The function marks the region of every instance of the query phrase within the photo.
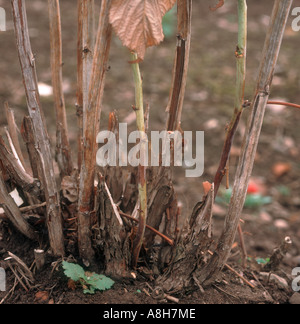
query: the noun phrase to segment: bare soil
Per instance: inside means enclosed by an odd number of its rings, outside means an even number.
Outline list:
[[[228,263],[256,287],[252,289],[233,273],[225,269],[216,283],[204,292],[196,291],[178,297],[181,303],[188,304],[258,304],[286,304],[294,293],[291,287],[292,269],[300,265],[300,163],[300,135],[299,130],[300,112],[295,109],[270,106],[267,112],[252,181],[259,183],[262,194],[272,198],[271,204],[256,208],[245,209],[243,216],[243,228],[249,260],[246,271],[242,268],[240,247],[238,236]],[[225,128],[231,117],[234,99],[236,34],[237,30],[235,1],[228,1],[225,7],[212,14],[209,10],[210,0],[194,2],[193,34],[190,71],[188,82],[182,125],[183,130],[205,130],[205,173],[201,179],[185,179],[183,170],[176,170],[174,181],[178,196],[183,206],[182,214],[183,220],[189,216],[193,207],[203,196],[202,181],[212,181],[218,165],[225,134]],[[72,304],[143,304],[164,303],[168,301],[152,298],[148,284],[154,288],[154,283],[141,272],[136,273],[138,278],[116,283],[111,290],[85,296],[80,288],[71,290],[60,266],[53,269],[53,262],[58,261],[47,254],[46,266],[41,273],[35,273],[35,282],[32,289],[26,291],[21,285],[17,285],[14,292],[3,302],[9,304],[49,303]],[[168,99],[176,38],[174,34],[159,47],[149,49],[142,67],[146,99],[151,106],[150,130],[162,130],[165,123],[165,109]],[[18,61],[10,12],[9,1],[0,0],[0,5],[6,9],[8,31],[0,34],[0,74],[0,106],[6,101],[14,108],[19,126],[26,112],[26,103]],[[134,97],[128,53],[114,37],[111,59],[111,68],[108,74],[103,110],[102,128],[106,127],[108,114],[116,109],[120,121],[126,120],[134,124],[130,114]],[[76,7],[73,0],[61,0],[64,53],[64,82],[71,141],[76,156]],[[293,32],[289,22],[270,97],[300,104],[300,86],[299,33]],[[272,4],[266,1],[252,0],[249,4],[249,24],[248,69],[246,96],[250,101]],[[49,59],[49,44],[47,10],[47,1],[31,0],[27,2],[33,50],[36,56],[39,81],[51,85]],[[5,267],[4,259],[9,251],[21,258],[30,267],[34,261],[33,250],[40,244],[28,240],[18,233],[6,221],[0,221],[0,266]],[[262,268],[254,259],[266,260],[287,235],[291,237],[293,245],[276,274],[287,282],[287,287],[261,278]],[[231,163],[231,180],[232,182],[247,118],[249,114],[246,109],[235,140]],[[55,131],[55,119],[52,97],[41,97],[48,125],[48,130],[54,141]],[[216,242],[222,229],[227,206],[220,204],[215,211],[214,232]],[[14,285],[15,275],[7,268],[7,292],[0,292],[0,302]],[[279,163],[288,163],[290,167],[282,176],[272,170]],[[46,299],[38,298],[38,292],[46,292]],[[0,117],[0,126],[6,125],[3,113]]]
[[[56,259],[47,254],[45,268],[41,272],[34,271],[35,282],[31,284],[32,288],[27,291],[19,284],[4,302],[4,304],[120,304],[173,304],[165,298],[158,299],[151,292],[149,285],[154,288],[156,284],[146,276],[143,271],[137,271],[137,278],[116,282],[112,289],[104,292],[98,292],[94,295],[85,295],[80,287],[71,290],[60,263],[56,267]],[[233,257],[229,263],[234,269],[257,288],[251,288],[232,272],[225,269],[215,284],[203,293],[197,290],[188,294],[173,296],[179,298],[179,304],[287,304],[293,293],[291,286],[292,278],[290,273],[300,260],[292,257],[299,243],[299,239],[294,246],[292,254],[285,258],[283,263],[275,273],[281,278],[286,280],[288,286],[284,287],[276,282],[268,282],[260,276],[261,267],[255,262],[249,262],[246,271],[241,267],[239,256]],[[0,260],[7,256],[7,251],[12,252],[19,257],[29,266],[34,263],[33,248],[39,248],[38,244],[34,244],[5,223],[1,225]],[[244,229],[253,233],[250,239],[247,238],[247,244],[249,256],[268,256],[272,253],[271,242],[266,242],[266,235],[273,235],[275,240],[284,236],[283,231],[276,236],[272,227],[268,230],[262,231],[255,231],[257,223],[251,225]],[[9,269],[4,261],[0,261],[0,266],[7,269],[7,292],[0,292],[0,300],[6,297],[10,289],[15,285],[15,276]],[[292,237],[300,236],[296,232]]]

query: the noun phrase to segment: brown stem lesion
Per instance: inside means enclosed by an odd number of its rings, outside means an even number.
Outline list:
[[[223,148],[220,162],[216,173],[214,178],[215,192],[215,197],[216,197],[223,179],[226,174],[226,171],[229,167],[228,163],[232,146],[235,135],[241,118],[242,112],[243,111],[239,111],[235,116],[234,120],[230,127],[227,130],[225,142]]]
[[[177,11],[178,22],[177,31],[177,40],[176,53],[173,71],[173,76],[172,87],[170,93],[169,102],[167,107],[168,115],[166,129],[169,131],[174,131],[180,129],[181,118],[185,93],[190,55],[191,35],[192,6],[192,0],[179,0],[177,6],[178,6]]]

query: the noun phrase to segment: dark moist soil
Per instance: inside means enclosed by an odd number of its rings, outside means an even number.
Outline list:
[[[154,283],[138,271],[136,279],[128,280],[121,282],[116,282],[112,289],[104,292],[97,292],[93,295],[85,295],[80,287],[71,288],[64,274],[60,263],[55,267],[57,259],[47,255],[45,268],[39,272],[33,270],[35,281],[27,292],[19,285],[6,297],[16,280],[14,275],[7,266],[6,262],[1,261],[0,265],[7,270],[7,292],[0,292],[0,301],[4,298],[3,304],[122,304],[173,304],[169,301],[149,296],[150,292],[149,286],[154,287]],[[253,290],[237,276],[228,270],[223,271],[216,283],[203,293],[195,291],[187,295],[172,296],[179,298],[179,304],[275,304],[283,304],[288,302],[293,293],[290,287],[291,280],[290,269],[295,266],[293,258],[289,255],[276,273],[290,284],[287,288],[281,287],[277,284],[263,280],[256,281],[260,270],[257,264],[249,264],[245,272],[239,264],[239,257],[229,263],[237,272],[241,274],[252,284],[257,287]],[[12,229],[6,223],[2,223],[0,229],[1,236],[0,247],[0,261],[7,255],[6,251],[12,252],[20,258],[30,267],[34,260],[33,249],[39,247]],[[259,243],[251,242],[253,247],[259,255],[265,254],[266,246],[258,239]]]
[[[288,303],[292,294],[292,269],[300,265],[300,186],[299,182],[300,168],[299,160],[300,156],[300,112],[291,108],[268,107],[253,174],[253,181],[260,184],[260,192],[272,198],[272,203],[258,208],[245,209],[242,218],[249,261],[245,271],[241,266],[241,256],[238,236],[232,251],[232,256],[227,263],[257,287],[252,289],[233,273],[225,269],[217,282],[203,293],[196,291],[188,295],[178,296],[180,303],[193,304]],[[188,179],[184,177],[184,171],[176,170],[174,181],[179,200],[183,207],[182,214],[183,220],[188,218],[193,207],[203,196],[202,182],[212,180],[218,166],[226,125],[230,120],[234,103],[236,34],[237,30],[235,1],[228,1],[224,8],[212,14],[208,9],[212,1],[194,1],[193,33],[190,69],[181,128],[189,131],[205,130],[205,174],[199,179]],[[4,304],[52,303],[59,304],[149,304],[166,302],[147,295],[155,283],[138,271],[136,279],[116,283],[111,290],[90,295],[84,295],[80,287],[72,290],[59,264],[53,271],[55,259],[47,255],[45,268],[39,273],[35,273],[35,281],[27,292],[19,283],[12,293],[7,297],[15,282],[15,275],[7,268],[7,292],[0,292],[0,303],[4,297]],[[160,46],[149,49],[145,60],[141,65],[144,81],[145,100],[151,105],[150,130],[162,130],[165,124],[165,108],[168,100],[176,37],[175,33]],[[114,37],[110,63],[111,67],[107,79],[101,125],[106,128],[108,114],[116,109],[120,121],[129,121],[134,130],[134,121],[130,115],[134,97],[128,51]],[[26,113],[26,102],[15,44],[9,1],[0,0],[0,6],[5,8],[7,13],[7,32],[0,34],[1,45],[0,50],[0,106],[6,101],[14,108],[18,125]],[[76,154],[76,7],[73,0],[61,1],[64,54],[64,80],[70,136],[75,158]],[[271,98],[300,103],[300,87],[299,33],[292,32],[290,19],[285,36],[272,91]],[[272,9],[272,1],[250,0],[249,5],[249,27],[248,66],[246,98],[251,100],[269,16]],[[39,81],[50,85],[49,44],[47,10],[47,2],[39,0],[27,1],[29,23],[32,45],[36,58]],[[30,267],[34,261],[33,250],[38,247],[45,247],[27,240],[4,221],[0,221],[0,267],[8,267],[4,261],[8,251],[18,256]],[[293,246],[275,273],[288,284],[284,287],[261,277],[261,268],[255,260],[263,261],[270,257],[274,248],[278,246],[287,235],[293,240]],[[231,183],[233,178],[249,111],[245,110],[234,144],[231,160]],[[49,132],[55,144],[55,119],[52,97],[41,97],[45,113]],[[226,205],[218,204],[214,214],[214,233],[216,242],[222,230],[226,213]],[[290,166],[283,174],[274,173],[273,167],[283,162]],[[0,117],[1,127],[6,124],[3,113]]]

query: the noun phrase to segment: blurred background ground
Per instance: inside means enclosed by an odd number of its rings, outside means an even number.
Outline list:
[[[194,1],[191,58],[182,122],[182,129],[192,131],[205,131],[205,172],[202,178],[189,179],[184,177],[184,170],[176,170],[174,180],[179,199],[183,206],[183,218],[188,217],[195,203],[203,196],[202,181],[212,181],[217,168],[225,135],[225,128],[232,115],[235,89],[235,53],[237,34],[236,0],[227,0],[226,5],[215,13],[210,12],[208,7],[215,2],[208,0]],[[292,269],[300,264],[300,134],[299,129],[300,111],[288,107],[268,106],[252,180],[255,188],[254,192],[269,199],[269,204],[264,204],[264,200],[248,205],[243,214],[246,245],[251,259],[267,259],[274,248],[288,235],[292,238],[294,245],[284,264],[286,273],[291,274]],[[166,116],[165,109],[168,101],[176,39],[176,29],[171,28],[177,23],[171,16],[168,24],[168,36],[162,45],[148,50],[145,60],[141,65],[144,83],[145,101],[151,106],[150,119],[150,130],[162,130],[165,125]],[[110,67],[107,77],[102,115],[101,127],[106,129],[108,113],[116,111],[121,121],[130,121],[132,129],[134,129],[131,106],[134,102],[134,92],[128,52],[114,35],[112,45]],[[15,111],[19,126],[26,113],[26,102],[15,44],[10,4],[8,0],[0,0],[0,6],[6,9],[7,17],[7,31],[0,34],[0,106],[3,112],[0,116],[0,127],[5,126],[4,109],[4,102],[8,101]],[[77,7],[74,0],[62,0],[61,4],[63,37],[64,85],[71,142],[75,160],[76,154],[76,77]],[[300,104],[300,73],[299,44],[300,34],[291,29],[292,17],[290,17],[273,83],[271,98]],[[35,55],[39,82],[44,86],[44,90],[51,92],[51,77],[49,61],[49,38],[47,10],[47,1],[35,0],[27,0],[28,18],[33,51]],[[256,76],[273,2],[269,1],[251,0],[249,4],[249,32],[246,99],[252,99]],[[232,182],[249,111],[245,110],[235,141],[231,161],[231,180]],[[53,106],[53,99],[51,95],[41,97],[49,132],[55,144],[55,116]],[[226,214],[226,198],[221,196],[215,212],[215,225],[216,237],[223,225],[223,221]],[[294,6],[300,5],[300,1],[296,0]],[[234,259],[239,263],[239,255]]]

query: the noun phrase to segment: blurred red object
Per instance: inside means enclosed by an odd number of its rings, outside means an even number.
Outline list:
[[[259,187],[255,182],[251,181],[250,181],[247,192],[249,194],[258,194],[260,192],[260,188]]]

